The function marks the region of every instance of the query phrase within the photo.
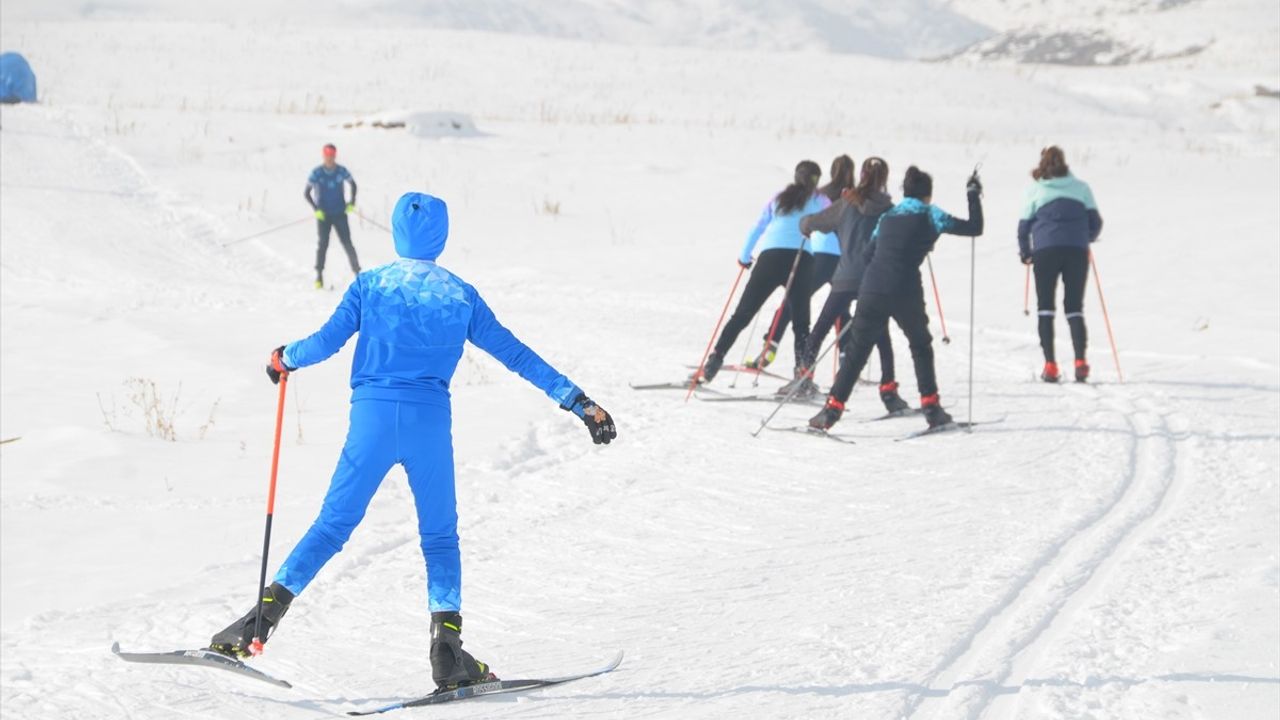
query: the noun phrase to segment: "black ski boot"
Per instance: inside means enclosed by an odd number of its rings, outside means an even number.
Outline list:
[[[820,430],[824,431],[830,429],[841,417],[846,406],[834,397],[828,397],[823,409],[817,414],[809,420],[809,427],[816,430]]]
[[[430,659],[432,665],[433,679],[439,691],[497,679],[487,664],[476,660],[467,652],[463,650],[460,635],[462,624],[462,617],[456,612],[432,612]]]
[[[817,395],[819,391],[818,387],[814,381],[812,372],[803,367],[796,367],[794,373],[794,379],[780,387],[777,393],[778,397],[790,397],[797,400],[803,400],[811,398]]]
[[[724,361],[723,357],[718,352],[712,352],[707,356],[702,368],[700,378],[696,370],[689,380],[697,379],[700,384],[711,382],[718,373],[722,366]]]
[[[255,605],[249,612],[226,628],[214,635],[209,644],[210,649],[228,656],[242,658],[248,657],[252,654],[251,647],[257,623],[258,604]],[[276,626],[286,613],[294,596],[288,589],[275,582],[263,590],[262,601],[262,635],[261,640],[264,644]]]
[[[935,428],[953,423],[953,419],[941,406],[939,400],[939,396],[936,394],[921,397],[921,408],[927,422],[929,428]]]
[[[879,387],[880,397],[886,409],[890,414],[903,412],[910,409],[909,405],[898,393],[898,383],[894,381],[887,383],[882,383]]]

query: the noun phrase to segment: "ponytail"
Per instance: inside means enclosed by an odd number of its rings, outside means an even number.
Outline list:
[[[795,171],[795,181],[784,189],[776,198],[775,214],[784,215],[801,210],[813,195],[821,177],[821,169],[814,161],[804,160],[797,165]]]
[[[1070,170],[1066,162],[1063,150],[1055,145],[1042,149],[1038,166],[1030,172],[1034,180],[1040,180],[1063,177],[1069,174]]]
[[[852,158],[847,155],[841,155],[833,160],[830,173],[831,179],[828,184],[819,189],[820,193],[824,194],[828,199],[834,202],[840,198],[843,191],[854,186],[854,172],[855,164]]]
[[[862,165],[858,184],[851,192],[852,203],[860,207],[872,193],[877,191],[882,192],[886,191],[889,169],[887,164],[882,158],[874,156],[866,159]]]

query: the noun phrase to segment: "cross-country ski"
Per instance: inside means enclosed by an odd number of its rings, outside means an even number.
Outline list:
[[[435,692],[418,698],[393,703],[368,710],[346,712],[351,716],[362,716],[386,713],[395,710],[447,703],[491,695],[527,691],[553,686],[602,675],[616,669],[622,662],[624,652],[620,651],[606,665],[592,671],[542,679],[492,680]]]
[[[122,651],[119,642],[114,642],[111,647],[111,652],[117,657],[127,662],[149,664],[189,665],[222,670],[285,688],[292,688],[291,684],[225,655],[207,648],[161,652],[130,652]]]

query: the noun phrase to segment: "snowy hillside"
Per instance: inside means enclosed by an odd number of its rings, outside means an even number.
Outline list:
[[[478,3],[434,4],[495,31],[517,21],[591,41],[435,28],[388,19],[410,7],[247,3],[185,8],[177,20],[144,2],[10,3],[0,5],[0,49],[22,50],[40,76],[41,104],[0,107],[0,441],[0,528],[0,718],[325,718],[430,689],[428,621],[413,503],[399,468],[388,477],[352,540],[298,600],[255,665],[295,683],[289,691],[212,671],[125,665],[107,649],[162,650],[198,645],[245,610],[255,593],[276,394],[261,369],[269,349],[313,331],[332,311],[349,276],[330,247],[331,291],[311,289],[314,227],[301,190],[323,144],[332,141],[361,186],[354,241],[366,268],[395,257],[383,225],[402,191],[430,191],[449,201],[453,232],[441,262],[480,288],[503,321],[617,417],[619,441],[595,448],[580,423],[483,353],[468,349],[452,387],[468,648],[509,678],[587,668],[625,648],[618,672],[561,688],[431,710],[431,717],[557,718],[1274,719],[1280,706],[1280,241],[1280,103],[1252,86],[1280,87],[1280,20],[1266,3],[1238,1],[1135,8],[1198,38],[1210,10],[1232,37],[1191,58],[1108,68],[895,60],[851,54],[779,53],[760,29],[769,12],[814,18],[819,4],[751,4],[757,14],[720,26],[727,50],[630,42],[634,35],[683,24],[703,36],[727,1],[654,4],[643,20],[607,15],[629,42],[610,43],[603,0],[569,4],[515,21]],[[734,258],[760,209],[805,157],[822,164],[841,153],[887,158],[894,194],[909,163],[934,172],[938,205],[962,213],[964,179],[980,161],[985,182],[986,236],[942,239],[933,256],[951,344],[935,343],[943,403],[988,424],[973,432],[898,443],[920,420],[866,421],[882,412],[871,387],[857,387],[842,427],[857,444],[755,430],[770,404],[682,402],[682,392],[635,392],[628,383],[680,380],[700,356],[737,271]],[[1095,383],[1055,387],[1031,380],[1041,361],[1013,235],[1030,169],[1046,143],[1063,144],[1075,171],[1092,185],[1107,223],[1096,254],[1126,381],[1118,382],[1094,285],[1086,297]],[[347,428],[351,346],[290,381],[271,559],[274,567],[314,519]],[[1049,22],[1049,10],[974,1],[929,6],[994,32]],[[723,375],[713,387],[735,395],[774,391],[780,382]],[[803,424],[813,407],[784,408],[776,425]],[[759,328],[735,346],[731,360],[758,349]],[[898,335],[904,390],[914,390],[905,343]],[[910,46],[961,47],[964,32]],[[967,400],[969,350],[975,357],[972,407]]]

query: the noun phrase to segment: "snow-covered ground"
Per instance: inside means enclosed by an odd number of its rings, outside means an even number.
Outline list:
[[[310,332],[329,314],[340,293],[310,289],[314,241],[301,188],[330,140],[359,183],[361,212],[380,225],[403,190],[435,192],[451,203],[452,243],[440,261],[478,286],[508,325],[616,415],[620,440],[595,448],[580,424],[482,353],[468,351],[453,387],[468,647],[508,677],[589,667],[624,647],[618,672],[563,688],[430,710],[438,717],[904,718],[1275,718],[1280,706],[1280,103],[1253,90],[1280,87],[1280,12],[1267,3],[1222,1],[1174,7],[1193,21],[1212,17],[1238,35],[1189,58],[1110,69],[911,62],[857,56],[620,44],[360,23],[311,23],[282,11],[266,21],[3,15],[0,46],[23,51],[39,74],[43,103],[0,109],[0,440],[0,506],[0,715],[6,718],[321,718],[430,688],[425,592],[409,493],[398,469],[387,480],[353,540],[297,602],[257,664],[296,683],[287,691],[211,671],[124,665],[107,648],[166,649],[200,644],[251,603],[257,577],[275,395],[261,368],[269,349]],[[919,420],[861,424],[881,410],[869,387],[858,388],[841,429],[858,437],[854,447],[779,432],[752,437],[767,404],[682,402],[682,392],[633,392],[627,383],[681,379],[698,359],[736,273],[735,255],[760,206],[788,180],[798,159],[887,157],[895,185],[912,162],[934,173],[939,205],[962,212],[964,177],[982,162],[989,231],[977,240],[973,418],[993,422],[976,432],[897,443]],[[1040,356],[1012,236],[1028,171],[1047,142],[1059,143],[1098,196],[1107,226],[1096,253],[1126,376],[1118,383],[1095,291],[1087,295],[1096,383],[1057,387],[1031,381]],[[272,567],[312,521],[346,430],[348,350],[290,382]],[[953,343],[936,347],[944,404],[967,416],[970,242],[946,237],[933,256]],[[342,124],[417,113],[456,113],[479,130],[455,136]],[[390,238],[372,222],[354,223],[355,242],[366,267],[392,259]],[[974,22],[1015,29],[1018,9],[985,0]],[[143,405],[158,406],[177,434],[172,442],[149,435]],[[328,275],[340,287],[348,278],[335,242]],[[787,408],[778,425],[803,423],[811,408]],[[241,243],[237,239],[300,219],[299,225]]]

